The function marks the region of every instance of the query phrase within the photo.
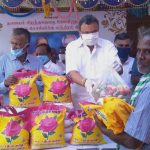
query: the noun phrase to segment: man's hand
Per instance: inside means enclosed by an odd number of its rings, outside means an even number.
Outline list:
[[[95,84],[94,82],[88,79],[85,81],[85,87],[87,92],[90,94],[92,93],[92,90]]]
[[[100,130],[103,131],[104,127],[106,130],[106,127],[103,122],[99,120],[96,114],[94,114],[94,118],[97,125]]]
[[[4,82],[5,86],[8,87],[11,85],[13,85],[17,83],[18,81],[18,80],[15,76],[11,75],[9,76],[8,77]]]

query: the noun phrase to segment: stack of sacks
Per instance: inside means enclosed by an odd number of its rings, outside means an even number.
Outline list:
[[[24,107],[30,107],[37,106],[41,103],[38,91],[36,84],[36,80],[38,76],[38,75],[37,71],[32,70],[20,69],[13,73],[14,76],[18,79],[18,83],[9,87],[10,89],[9,93],[10,103],[11,106],[19,108]]]

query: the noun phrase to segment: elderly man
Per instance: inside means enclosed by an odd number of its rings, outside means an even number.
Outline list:
[[[139,72],[143,74],[143,75],[140,80],[134,91],[130,101],[131,101],[131,103],[135,108],[134,110],[129,117],[125,127],[124,132],[118,135],[114,135],[112,131],[107,129],[103,123],[99,121],[97,117],[95,115],[95,119],[96,121],[98,126],[102,132],[113,140],[117,143],[121,145],[120,148],[121,150],[134,149],[138,148],[141,150],[149,150],[150,148],[150,28],[145,29],[141,28],[143,29],[138,31],[140,31],[138,43],[137,48],[138,48],[137,57],[137,65]]]
[[[9,53],[4,55],[0,57],[0,94],[3,94],[4,96],[4,105],[5,105],[9,104],[8,93],[10,84],[11,85],[13,85],[17,83],[18,82],[17,78],[12,75],[15,71],[22,68],[39,71],[42,65],[38,59],[36,57],[29,54],[28,53],[29,46],[30,40],[30,35],[29,31],[23,28],[14,28],[13,31],[11,38],[11,49]]]
[[[105,69],[109,67],[111,68],[115,68],[117,72],[121,73],[122,72],[122,68],[120,60],[117,54],[117,50],[114,45],[114,44],[107,40],[103,39],[99,37],[99,21],[94,16],[90,15],[86,15],[80,20],[79,24],[80,38],[76,40],[69,43],[66,48],[66,74],[67,72],[74,83],[72,87],[72,95],[74,100],[75,108],[78,108],[78,101],[83,100],[93,101],[93,99],[91,95],[94,80],[99,78],[103,73]]]

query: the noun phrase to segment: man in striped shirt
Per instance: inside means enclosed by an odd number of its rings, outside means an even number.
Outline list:
[[[127,122],[123,133],[116,135],[110,130],[108,130],[102,122],[101,123],[95,115],[95,118],[96,122],[99,127],[103,133],[109,137],[114,141],[119,144],[120,144],[120,149],[123,150],[134,149],[138,148],[140,150],[149,150],[150,148],[150,27],[148,28],[140,28],[139,33],[139,39],[137,47],[138,48],[137,57],[137,63],[139,72],[143,74],[131,98],[131,103],[135,108],[134,110],[129,117]]]

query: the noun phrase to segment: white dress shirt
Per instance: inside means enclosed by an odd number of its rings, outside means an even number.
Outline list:
[[[63,73],[61,68],[56,64],[54,63],[50,60],[50,61],[45,64],[44,67],[45,69],[51,72],[56,72],[54,73],[62,74]]]
[[[122,78],[125,82],[129,88],[132,88],[133,84],[132,86],[131,79],[131,72],[130,74],[134,60],[134,58],[130,57],[128,57],[127,61],[122,65],[123,67],[123,74],[121,76]]]
[[[93,53],[91,53],[89,48],[85,45],[83,43],[82,39],[80,38],[74,41],[73,41],[67,45],[66,50],[66,73],[67,73],[74,70],[74,71],[78,71],[84,78],[94,80],[99,79],[103,72],[106,68],[110,67],[112,68],[114,61],[116,61],[120,64],[121,64],[120,60],[117,54],[117,50],[114,45],[114,44],[107,40],[100,38],[99,37],[98,43],[94,48],[92,52]],[[93,98],[86,91],[85,87],[83,87],[74,83],[72,86],[72,96],[74,100],[75,108],[79,107],[78,106],[78,101],[82,100],[93,101]]]

